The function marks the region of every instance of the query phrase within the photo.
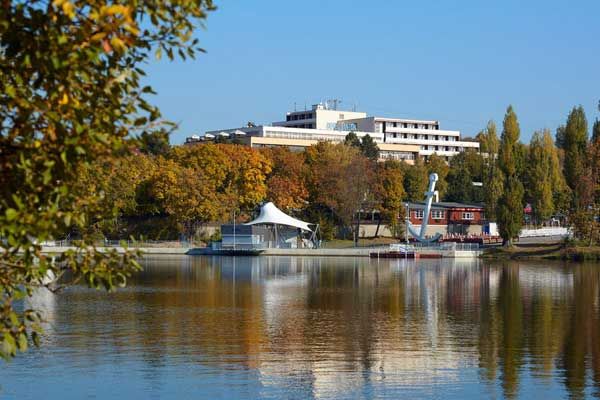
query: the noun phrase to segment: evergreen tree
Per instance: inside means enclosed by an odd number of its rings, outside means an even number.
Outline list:
[[[146,154],[159,155],[165,156],[169,152],[170,148],[169,139],[170,132],[166,130],[162,129],[157,131],[151,132],[143,132],[138,139],[138,143],[140,151]]]
[[[584,188],[582,184],[585,173],[585,168],[587,141],[587,120],[582,106],[574,107],[568,117],[565,128],[564,147],[565,154],[564,169],[564,174],[567,182],[573,193],[572,205],[576,208],[582,208],[581,200],[582,194],[581,192]]]
[[[600,141],[600,120],[596,119],[593,126],[592,132],[592,136],[591,141],[594,143]]]
[[[561,125],[557,128],[556,133],[556,147],[560,149],[564,149],[565,139],[565,125]]]
[[[451,160],[449,172],[447,177],[448,187],[447,191],[444,197],[445,201],[464,202],[470,202],[474,201],[473,197],[473,177],[467,161],[467,151],[454,156]]]
[[[377,145],[370,135],[366,134],[362,139],[360,143],[360,148],[363,155],[369,159],[373,161],[377,161],[379,157],[379,149]]]
[[[435,172],[438,176],[438,180],[436,184],[436,190],[438,191],[440,199],[444,197],[447,191],[448,187],[447,178],[449,171],[449,167],[447,163],[444,158],[434,153],[427,159],[426,166],[428,173],[428,175]]]
[[[348,145],[348,146],[360,148],[361,146],[361,141],[353,130],[346,135],[344,142],[344,144]]]
[[[499,231],[506,245],[511,245],[514,238],[518,236],[522,225],[523,213],[523,201],[524,191],[523,186],[518,177],[517,172],[516,158],[518,158],[520,130],[517,117],[512,107],[513,106],[509,106],[505,115],[503,125],[503,130],[499,150],[499,167],[504,180],[504,192],[499,199],[496,213]]]

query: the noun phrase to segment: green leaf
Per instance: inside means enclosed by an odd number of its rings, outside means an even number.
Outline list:
[[[5,86],[5,92],[8,96],[12,98],[16,97],[16,90],[12,85],[9,85]]]
[[[25,333],[20,333],[18,336],[18,349],[21,351],[26,351],[28,346],[27,337]]]
[[[18,213],[15,209],[10,208],[5,211],[7,221],[11,221],[15,219],[17,217]]]

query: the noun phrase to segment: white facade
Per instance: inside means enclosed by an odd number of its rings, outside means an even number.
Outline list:
[[[344,111],[330,108],[326,105],[322,104],[315,104],[310,111],[296,111],[286,113],[286,121],[274,122],[272,126],[280,126],[313,129],[336,130],[357,131],[356,126],[351,126],[342,122],[348,120],[366,118],[367,114],[363,112],[348,111]]]
[[[383,142],[393,144],[407,144],[418,145],[420,149],[419,154],[423,156],[428,156],[434,153],[441,156],[450,157],[468,148],[479,150],[479,142],[460,141],[460,131],[441,130],[438,121],[366,117],[368,118],[354,119],[345,122],[356,124],[358,130],[372,132],[383,135]]]
[[[383,151],[383,145],[404,145],[411,146],[417,149],[419,155],[425,157],[435,154],[448,158],[468,149],[479,150],[479,143],[474,141],[460,141],[460,131],[442,130],[438,121],[388,118],[368,116],[365,112],[348,111],[333,109],[326,104],[318,104],[313,106],[311,110],[288,112],[285,121],[275,122],[270,126],[263,125],[259,126],[211,131],[206,132],[205,138],[216,137],[225,133],[232,135],[243,133],[249,136],[279,139],[286,139],[304,141],[343,141],[347,134],[352,131],[359,137],[370,135]]]

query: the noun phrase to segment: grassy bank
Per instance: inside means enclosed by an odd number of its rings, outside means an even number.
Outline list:
[[[600,246],[583,246],[575,244],[567,244],[563,241],[555,241],[557,242],[517,244],[509,248],[498,247],[487,249],[481,257],[491,259],[547,259],[560,260],[583,261],[591,260],[592,261],[600,261]]]

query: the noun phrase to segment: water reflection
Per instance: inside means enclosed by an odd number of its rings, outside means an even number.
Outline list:
[[[71,374],[93,374],[130,387],[133,392],[172,397],[181,389],[190,393],[206,393],[207,387],[226,398],[277,397],[293,398],[398,397],[399,393],[415,397],[507,397],[541,395],[582,397],[600,395],[600,265],[574,265],[522,263],[486,264],[479,262],[423,261],[316,258],[262,257],[258,258],[160,257],[145,260],[145,270],[128,288],[110,296],[76,287],[57,297],[35,299],[50,305],[52,329],[44,349],[27,354],[0,372],[0,382],[5,392],[35,396],[36,392],[19,393],[14,383],[42,374],[54,361],[63,363]],[[106,388],[95,388],[94,394],[107,395]],[[179,384],[166,390],[171,378]],[[121,379],[113,371],[125,371]]]

